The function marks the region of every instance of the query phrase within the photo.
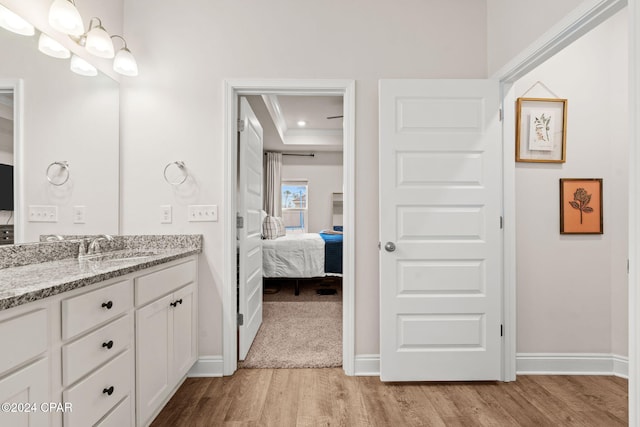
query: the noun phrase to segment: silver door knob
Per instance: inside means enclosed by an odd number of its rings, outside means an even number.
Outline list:
[[[396,245],[392,242],[387,242],[384,247],[387,252],[394,252],[396,249]]]

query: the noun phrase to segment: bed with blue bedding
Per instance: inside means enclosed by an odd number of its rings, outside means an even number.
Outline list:
[[[315,279],[330,276],[341,277],[343,270],[342,266],[343,250],[343,235],[332,230],[324,230],[320,233],[294,233],[274,239],[264,240],[262,248],[263,256],[263,278],[268,279],[295,279],[295,295],[299,294],[299,279]]]

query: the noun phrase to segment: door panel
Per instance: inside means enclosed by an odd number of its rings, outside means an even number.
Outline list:
[[[240,97],[240,118],[244,123],[244,129],[239,135],[239,174],[238,205],[239,215],[244,218],[244,226],[238,230],[239,246],[239,313],[243,315],[244,324],[239,327],[239,360],[244,360],[262,322],[262,261],[261,220],[263,181],[263,133],[262,128],[246,99]]]
[[[383,381],[439,380],[494,380],[499,378],[501,362],[501,233],[500,226],[502,175],[502,151],[499,117],[498,82],[483,80],[381,80],[380,86],[380,235],[382,246],[380,257],[381,377]],[[395,250],[385,250],[386,242],[395,244]]]

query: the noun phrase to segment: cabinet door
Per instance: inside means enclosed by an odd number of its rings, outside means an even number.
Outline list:
[[[195,306],[196,302],[195,293],[196,286],[192,284],[175,292],[173,296],[173,301],[175,305],[171,310],[173,314],[173,328],[172,335],[173,339],[172,360],[172,375],[174,384],[182,378],[188,371],[195,361],[197,356],[196,337],[196,313]]]
[[[136,311],[136,385],[137,425],[145,425],[149,418],[162,403],[167,394],[172,390],[171,378],[169,377],[170,369],[171,340],[169,332],[173,307],[169,306],[173,299],[173,295],[169,295]]]
[[[45,427],[50,425],[50,413],[42,410],[41,404],[52,401],[49,395],[49,360],[45,358],[39,360],[0,380],[0,402],[9,404],[8,411],[0,410],[0,426],[25,427]]]

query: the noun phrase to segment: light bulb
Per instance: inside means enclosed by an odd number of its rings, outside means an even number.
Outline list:
[[[71,55],[70,70],[75,73],[84,76],[97,76],[97,69],[92,65],[83,59],[75,55]]]
[[[48,20],[50,25],[55,29],[66,34],[76,36],[81,36],[85,31],[81,16],[73,3],[69,0],[54,0],[49,10]]]
[[[127,76],[133,77],[138,75],[138,68],[135,59],[129,50],[125,47],[120,49],[116,55],[113,64],[113,69],[118,73]]]
[[[31,36],[35,34],[35,30],[33,26],[28,22],[16,14],[0,4],[0,27],[4,28],[9,31],[13,32],[20,35]]]
[[[86,50],[93,55],[103,58],[114,58],[114,48],[112,40],[106,30],[100,25],[90,29],[91,30],[87,33],[85,46]]]
[[[38,47],[39,51],[51,57],[64,59],[70,57],[70,51],[58,42],[47,35],[41,32],[38,43]]]

